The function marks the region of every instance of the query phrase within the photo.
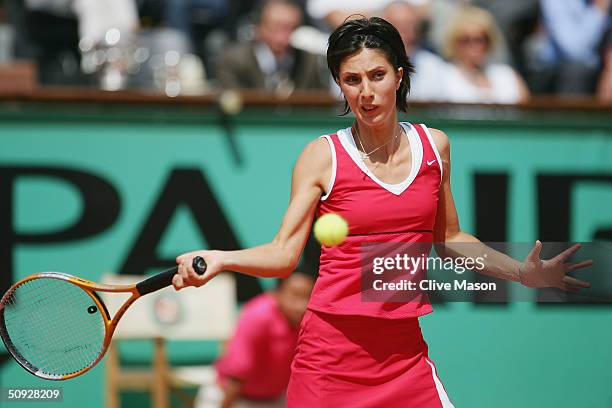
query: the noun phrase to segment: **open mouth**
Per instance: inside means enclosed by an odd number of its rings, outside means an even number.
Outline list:
[[[362,110],[367,113],[371,113],[377,110],[378,108],[378,106],[362,106]]]

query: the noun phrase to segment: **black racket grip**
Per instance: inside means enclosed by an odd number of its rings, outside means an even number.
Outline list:
[[[173,277],[178,271],[178,267],[174,267],[150,277],[136,284],[136,288],[141,296],[151,293],[171,285]],[[198,256],[193,259],[192,265],[195,271],[199,275],[203,275],[207,268],[206,262],[202,257]]]

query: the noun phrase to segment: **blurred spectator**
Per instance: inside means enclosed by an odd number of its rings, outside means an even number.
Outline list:
[[[532,12],[539,7],[539,0],[514,0],[510,1],[504,0],[473,0],[472,5],[489,11],[495,18],[501,32],[505,35],[511,31],[511,27],[516,19],[521,15]]]
[[[446,57],[453,63],[449,65],[445,80],[446,84],[447,99],[452,102],[477,103],[515,103],[524,101],[529,98],[529,93],[523,81],[517,73],[507,64],[489,63],[489,56],[494,50],[498,43],[500,34],[492,15],[485,10],[469,6],[462,9],[455,17],[451,24],[446,39],[444,50]]]
[[[412,5],[406,2],[400,1],[393,1],[385,7],[381,16],[396,27],[402,37],[406,51],[410,59],[415,66],[416,71],[411,78],[409,99],[414,100],[423,100],[434,101],[443,99],[445,92],[443,78],[447,69],[447,63],[441,58],[435,54],[421,47],[419,35],[422,22],[417,9]]]
[[[106,46],[110,42],[114,44],[125,43],[125,38],[133,34],[139,27],[137,10],[134,0],[7,0],[7,8],[10,19],[16,31],[15,48],[15,58],[30,59],[37,61],[41,84],[68,84],[73,85],[90,83],[91,77],[84,75],[81,69],[81,52],[94,51],[94,47],[102,44]]]
[[[290,365],[293,358],[297,342],[298,328],[306,308],[314,282],[313,276],[295,270],[290,277],[280,281],[276,291],[262,294],[252,299],[244,305],[234,334],[225,352],[215,365],[218,373],[218,386],[205,386],[200,390],[196,408],[215,408],[284,407],[284,396],[290,374]]]
[[[118,90],[132,87],[158,90],[172,96],[188,93],[201,93],[206,89],[204,68],[198,58],[188,53],[190,48],[187,36],[177,30],[156,27],[146,30],[140,26],[138,4],[147,12],[151,2],[147,0],[7,0],[8,13],[16,32],[15,45],[15,58],[30,59],[38,63],[41,84],[96,85],[105,90]]]
[[[192,27],[192,23],[197,23],[221,27],[228,12],[228,1],[224,0],[166,0],[164,10],[164,22],[167,26],[184,32],[190,34]]]
[[[377,11],[382,10],[390,0],[308,0],[306,8],[307,12],[312,19],[318,23],[319,28],[329,31],[333,30],[344,22],[347,17],[353,14],[358,14],[370,17]]]
[[[503,45],[504,49],[501,51],[498,59],[492,57],[491,61],[510,63],[522,73],[524,73],[523,44],[528,37],[535,31],[540,17],[539,6],[539,0],[475,0],[473,5],[486,9],[494,16],[496,21],[505,40]]]
[[[26,59],[35,61],[38,67],[39,81],[43,84],[62,84],[77,85],[87,83],[87,78],[81,74],[79,67],[80,61],[80,54],[78,48],[78,22],[68,0],[29,1],[21,0],[4,0],[7,16],[14,30],[14,43],[12,53],[16,59]]]
[[[211,68],[215,66],[219,52],[229,43],[229,25],[230,1],[226,0],[144,0],[162,2],[161,25],[169,29],[182,33],[189,41],[189,51],[194,53],[202,59],[210,72],[215,72]]]
[[[99,84],[102,89],[114,91],[127,88],[129,62],[131,55],[129,49],[140,26],[138,11],[134,0],[73,0],[71,5],[78,18],[79,36],[79,46],[82,56],[81,68],[88,74],[99,73]],[[40,2],[49,0],[28,0]]]
[[[224,0],[228,3],[229,13],[226,26],[230,35],[232,40],[236,41],[240,41],[252,39],[252,31],[253,17],[260,5],[262,0],[251,1],[237,0]],[[294,0],[294,3],[300,6],[303,14],[305,14],[305,8],[308,0]],[[304,16],[304,22],[308,24],[311,22]]]
[[[261,89],[287,94],[291,93],[293,89],[327,89],[329,84],[329,76],[323,71],[324,66],[320,58],[308,52],[293,48],[290,44],[290,39],[292,34],[302,21],[302,12],[300,6],[290,0],[268,0],[263,2],[256,15],[255,40],[237,45],[229,49],[219,58],[216,77],[221,87],[226,88]]]
[[[14,29],[7,21],[6,13],[4,4],[0,0],[0,64],[8,62],[12,60],[13,54],[12,45],[14,41]]]
[[[89,41],[93,44],[103,43],[107,40],[106,36],[109,29],[117,29],[122,35],[129,35],[135,32],[139,27],[138,13],[135,0],[74,0],[70,2],[78,18],[79,24],[79,32],[81,40]],[[31,2],[48,2],[56,0],[27,0]]]
[[[429,24],[426,41],[434,51],[441,53],[445,45],[449,26],[449,22],[453,21],[457,15],[466,7],[471,6],[476,7],[477,0],[432,0],[429,15]],[[504,36],[498,36],[496,47],[489,53],[488,62],[509,63],[509,54],[507,45]],[[481,0],[488,3],[494,0]],[[497,29],[499,33],[499,27],[496,22]]]
[[[378,16],[382,13],[383,9],[392,2],[405,3],[412,5],[419,17],[426,15],[431,0],[306,0],[306,8],[307,14],[310,19],[309,22],[312,26],[301,26],[294,34],[292,38],[292,44],[298,48],[322,55],[326,55],[327,45],[327,40],[331,31],[340,25],[351,16],[363,16],[367,17]],[[337,88],[332,83],[332,89],[337,90]]]
[[[595,90],[597,77],[601,67],[600,51],[606,30],[610,28],[610,16],[611,0],[540,0],[542,15],[543,30],[533,39],[528,49],[530,65],[530,85],[535,92],[557,93],[564,94],[592,94]]]
[[[612,33],[609,33],[609,38],[607,42],[604,50],[603,63],[603,68],[601,76],[599,82],[597,92],[598,99],[602,102],[606,104],[612,104]]]
[[[347,17],[356,14],[371,17],[379,14],[389,3],[397,1],[407,3],[413,6],[416,13],[420,16],[426,14],[432,0],[307,0],[306,5],[306,10],[308,15],[316,26],[325,31],[331,31],[343,23]]]

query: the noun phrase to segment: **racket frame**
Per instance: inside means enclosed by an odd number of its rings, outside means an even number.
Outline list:
[[[0,300],[0,336],[10,354],[27,371],[40,378],[51,380],[64,380],[76,377],[92,369],[105,355],[115,330],[121,318],[134,301],[140,297],[171,285],[173,276],[177,273],[179,267],[174,267],[149,277],[137,283],[124,285],[114,285],[98,283],[65,273],[57,272],[43,272],[31,275],[13,284]],[[22,356],[14,346],[6,329],[4,321],[4,309],[8,300],[17,288],[26,282],[38,279],[49,279],[47,278],[66,281],[79,287],[89,295],[97,306],[103,317],[105,334],[101,350],[96,358],[87,366],[75,372],[64,374],[52,374],[41,371]],[[97,292],[124,293],[131,293],[130,297],[126,300],[111,319],[108,309]],[[192,261],[192,266],[198,275],[203,275],[207,268],[205,260],[198,255]]]
[[[66,380],[81,375],[96,366],[106,353],[111,340],[119,321],[126,311],[138,298],[142,296],[136,287],[137,283],[126,285],[114,285],[102,284],[64,273],[58,272],[43,272],[31,275],[17,282],[5,293],[0,302],[0,328],[1,336],[7,350],[22,367],[37,377],[49,380]],[[14,346],[5,328],[4,321],[4,306],[16,289],[24,283],[38,279],[55,279],[65,281],[78,286],[90,296],[98,308],[103,317],[105,330],[105,334],[101,350],[96,358],[89,365],[82,369],[72,373],[60,375],[47,373],[37,369],[34,365],[28,362],[18,351]],[[106,306],[100,297],[96,292],[127,293],[131,293],[131,296],[125,301],[112,318]]]

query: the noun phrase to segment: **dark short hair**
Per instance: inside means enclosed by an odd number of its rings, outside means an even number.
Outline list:
[[[396,108],[403,112],[407,112],[407,96],[410,90],[410,76],[415,70],[407,55],[401,36],[395,27],[384,19],[378,17],[364,18],[355,18],[351,16],[331,34],[328,41],[327,58],[328,67],[334,80],[339,84],[339,71],[341,63],[348,57],[356,54],[365,48],[380,50],[395,69],[403,68],[403,77],[399,88],[396,93]],[[344,115],[351,111],[345,99]]]

